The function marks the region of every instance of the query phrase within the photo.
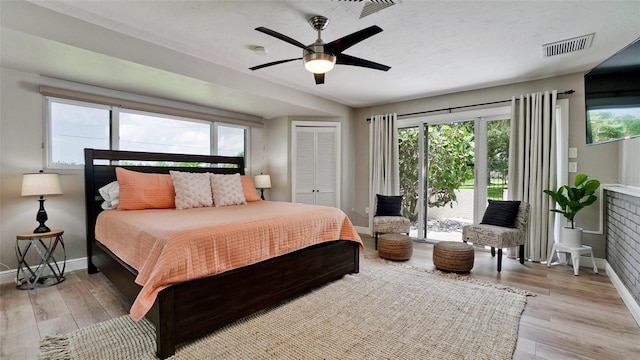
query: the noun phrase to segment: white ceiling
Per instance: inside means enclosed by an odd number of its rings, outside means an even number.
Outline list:
[[[288,115],[330,115],[337,103],[356,108],[585,71],[593,67],[640,36],[640,1],[404,1],[359,20],[364,1],[63,1],[2,2],[2,67],[122,90],[169,98],[267,118]],[[312,74],[304,70],[301,60],[252,71],[248,67],[277,60],[300,57],[303,50],[253,29],[262,25],[309,45],[315,40],[316,34],[306,21],[315,14],[329,17],[329,27],[322,33],[323,41],[329,42],[372,25],[379,25],[384,31],[346,50],[346,54],[392,66],[388,72],[341,65],[326,75],[325,84],[316,86]],[[542,57],[542,45],[595,32],[592,48],[549,58]],[[260,56],[251,50],[253,46],[264,46],[268,53]]]

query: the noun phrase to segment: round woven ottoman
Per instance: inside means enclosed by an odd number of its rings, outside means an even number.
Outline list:
[[[379,256],[386,259],[399,261],[402,260],[407,260],[411,258],[413,250],[413,243],[409,236],[403,234],[387,233],[379,236],[378,245],[378,252]]]
[[[464,273],[468,272],[473,268],[474,262],[474,251],[473,246],[462,242],[442,241],[435,244],[433,250],[433,262],[437,270],[459,273]]]

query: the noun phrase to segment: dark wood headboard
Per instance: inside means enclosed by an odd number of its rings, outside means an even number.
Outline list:
[[[95,238],[95,225],[98,214],[102,211],[101,204],[103,200],[99,193],[100,188],[116,180],[115,168],[120,167],[146,173],[163,173],[168,174],[170,170],[190,172],[207,172],[219,174],[230,174],[239,173],[244,176],[244,157],[238,157],[177,154],[108,150],[84,149],[85,165],[84,171],[87,233],[87,256],[90,274],[97,271],[91,262],[93,245]]]

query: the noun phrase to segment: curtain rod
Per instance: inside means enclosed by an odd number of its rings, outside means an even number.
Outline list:
[[[439,109],[433,110],[429,110],[417,112],[403,114],[399,114],[398,117],[403,117],[430,113],[444,111],[449,111],[450,114],[452,110],[480,106],[496,104],[512,101],[509,98],[508,100],[504,100],[489,102],[475,104],[459,106]],[[570,95],[576,92],[575,90],[571,89],[566,91],[557,93],[559,95]],[[367,122],[371,121],[371,117],[366,119]]]

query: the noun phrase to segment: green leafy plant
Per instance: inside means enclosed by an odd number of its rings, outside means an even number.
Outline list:
[[[585,174],[579,174],[575,176],[574,187],[566,185],[560,187],[557,191],[549,190],[544,190],[544,193],[551,196],[561,209],[551,209],[551,211],[563,214],[566,219],[570,221],[572,230],[575,228],[574,219],[576,215],[581,209],[594,203],[598,199],[594,192],[600,187],[600,181],[591,178]]]

